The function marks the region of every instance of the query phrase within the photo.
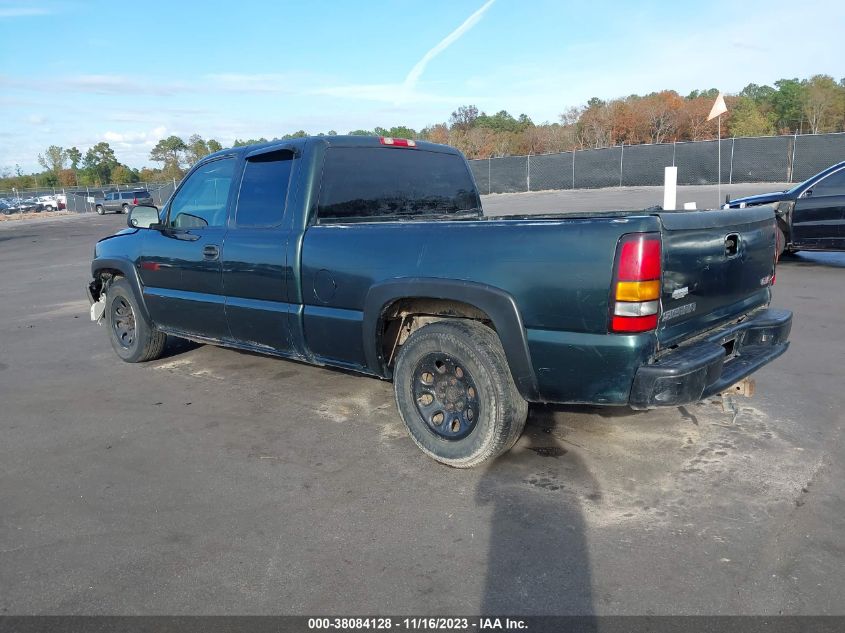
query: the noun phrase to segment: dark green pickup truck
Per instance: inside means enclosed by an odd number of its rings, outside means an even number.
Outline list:
[[[114,350],[127,363],[156,359],[168,335],[347,369],[393,381],[399,413],[419,447],[435,459],[458,468],[479,465],[509,450],[523,430],[529,402],[631,406],[637,408],[683,405],[723,391],[787,351],[792,313],[768,307],[775,278],[775,218],[771,207],[710,211],[605,212],[487,218],[464,156],[450,147],[391,138],[321,137],[269,143],[220,151],[196,164],[161,211],[140,205],[128,217],[129,228],[96,244],[89,291],[92,319],[105,321]]]

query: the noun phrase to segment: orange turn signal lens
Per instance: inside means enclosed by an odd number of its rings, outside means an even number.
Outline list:
[[[629,301],[636,302],[657,300],[660,296],[660,280],[653,280],[651,281],[623,281],[617,282],[616,297],[616,301]]]

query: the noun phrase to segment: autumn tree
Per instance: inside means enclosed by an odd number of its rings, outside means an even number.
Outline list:
[[[459,106],[452,114],[449,121],[449,127],[463,131],[467,131],[472,128],[479,115],[479,109],[474,105]]]

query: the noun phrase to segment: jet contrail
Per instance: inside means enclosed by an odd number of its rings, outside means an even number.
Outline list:
[[[480,8],[471,15],[457,28],[432,48],[418,61],[405,78],[404,87],[407,91],[413,90],[414,87],[430,61],[462,36],[475,25],[494,2],[496,0],[488,0]]]

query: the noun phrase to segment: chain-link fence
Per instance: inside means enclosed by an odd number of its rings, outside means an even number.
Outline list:
[[[59,196],[68,211],[80,213],[94,212],[96,201],[103,198],[108,193],[119,191],[148,191],[151,195],[156,206],[161,207],[173,193],[179,181],[172,181],[149,183],[116,184],[97,187],[44,187],[6,190],[0,190],[0,201],[5,201],[7,205],[13,208],[35,204],[39,198],[46,197],[52,198]]]
[[[719,177],[719,141],[706,141],[624,146],[542,155],[518,156],[473,160],[469,162],[481,194],[547,190],[631,186],[662,186],[664,178],[664,167],[678,166],[678,184],[687,185],[717,184]],[[801,182],[836,162],[845,160],[845,133],[834,134],[728,138],[721,141],[721,183]]]

